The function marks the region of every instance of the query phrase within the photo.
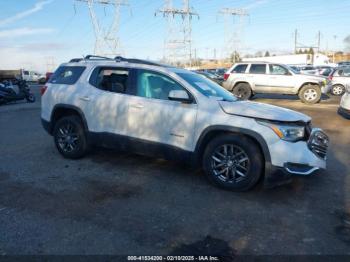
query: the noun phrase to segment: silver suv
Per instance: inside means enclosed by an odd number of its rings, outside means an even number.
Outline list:
[[[42,89],[42,100],[41,115],[43,126],[52,136],[58,151],[66,158],[80,158],[96,145],[122,149],[130,152],[186,162],[192,165],[202,167],[209,180],[220,187],[236,191],[249,190],[263,178],[267,184],[279,184],[290,180],[292,175],[309,175],[319,169],[326,168],[326,156],[329,142],[326,134],[318,128],[312,128],[311,118],[301,113],[278,107],[246,101],[238,101],[236,97],[211,80],[189,71],[142,60],[121,58],[111,59],[92,56],[88,56],[83,59],[75,59],[61,65]]]
[[[224,76],[224,81],[223,86],[228,90],[241,99],[246,100],[257,93],[266,93],[289,94],[298,95],[301,101],[305,103],[312,104],[319,102],[321,98],[321,94],[327,90],[328,81],[324,77],[318,76],[301,74],[286,65],[265,62],[247,63],[242,62],[234,65],[230,68]]]
[[[344,94],[346,89],[346,86],[350,84],[350,66],[348,67],[342,67],[335,69],[329,77],[329,80],[331,80],[332,85],[330,90],[333,95],[340,96]]]

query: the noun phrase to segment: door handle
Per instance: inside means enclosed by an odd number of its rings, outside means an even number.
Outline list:
[[[80,100],[86,101],[90,101],[90,98],[87,96],[83,96],[85,97],[80,97]]]
[[[133,108],[141,109],[145,107],[141,104],[131,104],[130,106]]]

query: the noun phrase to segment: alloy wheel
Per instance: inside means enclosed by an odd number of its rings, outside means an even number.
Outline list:
[[[212,172],[222,181],[228,183],[235,183],[240,182],[247,178],[248,173],[250,168],[250,161],[248,156],[242,148],[232,144],[225,144],[220,146],[215,150],[211,156],[211,161]]]
[[[333,94],[337,95],[341,95],[343,92],[343,87],[339,85],[337,85],[333,87]]]
[[[316,99],[317,98],[317,94],[316,90],[312,89],[307,89],[304,93],[304,97],[306,101],[312,101]]]
[[[79,137],[75,127],[72,124],[68,123],[66,124],[61,126],[58,130],[57,141],[60,148],[65,152],[69,153],[77,149],[78,145]]]

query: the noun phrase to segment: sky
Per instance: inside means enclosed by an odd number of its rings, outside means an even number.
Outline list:
[[[250,15],[243,20],[243,29],[240,35],[240,53],[245,54],[254,54],[259,51],[277,54],[286,54],[294,51],[294,31],[298,28],[298,43],[307,46],[317,46],[317,33],[321,31],[321,50],[334,50],[345,51],[347,47],[344,40],[350,33],[350,0],[339,0],[332,2],[326,0],[190,0],[191,7],[199,14],[199,18],[192,18],[192,34],[193,42],[192,46],[196,51],[197,57],[206,58],[221,57],[226,49],[225,42],[225,18],[218,12],[223,8],[245,8]],[[95,40],[94,32],[88,10],[87,5],[82,2],[71,0],[0,0],[0,69],[14,69],[23,68],[45,72],[74,57],[80,57],[93,53]],[[164,0],[129,0],[129,7],[122,7],[119,36],[123,53],[127,57],[133,57],[156,60],[162,57],[167,25],[166,20],[160,15],[155,16],[155,12],[164,6]],[[110,25],[113,12],[112,6],[104,8],[96,6],[96,11],[101,27]],[[235,19],[227,22],[230,26],[228,30],[235,30]],[[182,0],[173,0],[174,6],[180,8]]]

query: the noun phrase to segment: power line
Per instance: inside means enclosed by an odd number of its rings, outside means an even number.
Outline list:
[[[120,25],[121,7],[125,6],[129,6],[128,0],[74,0],[76,1],[83,2],[87,4],[89,11],[90,16],[94,31],[95,37],[95,41],[94,54],[104,56],[116,56],[122,54],[121,45],[118,35]],[[100,22],[94,9],[94,4],[97,4],[105,6],[113,6],[114,12],[112,22],[108,28],[103,28]]]
[[[164,60],[169,63],[176,64],[174,63],[180,62],[184,63],[189,62],[191,67],[192,61],[192,17],[199,17],[198,13],[194,12],[190,5],[190,0],[182,0],[183,6],[181,9],[175,8],[174,9],[172,0],[164,0],[164,7],[156,11],[155,15],[162,14],[167,20],[167,31],[164,43]],[[181,23],[177,25],[177,17],[181,17]]]
[[[226,54],[226,57],[230,57],[233,53],[235,58],[237,54],[242,47],[242,38],[244,22],[243,18],[250,15],[248,13],[245,9],[231,8],[223,8],[219,11],[219,15],[224,16],[225,23],[224,44],[225,42],[223,53]]]

